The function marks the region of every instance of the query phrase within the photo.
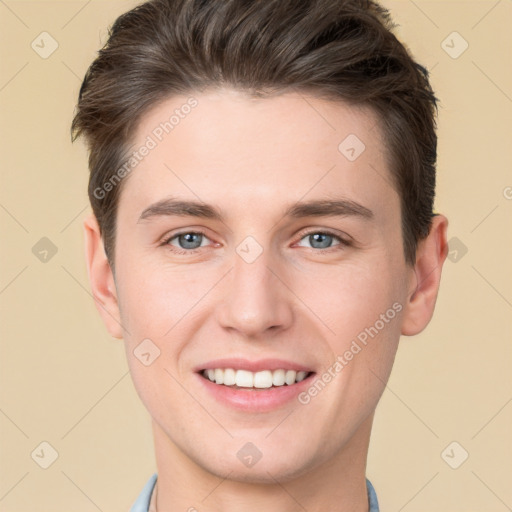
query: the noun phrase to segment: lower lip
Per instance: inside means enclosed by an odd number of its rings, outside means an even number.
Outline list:
[[[217,384],[197,373],[197,375],[201,383],[209,393],[211,393],[216,400],[230,407],[249,412],[265,412],[273,410],[283,406],[297,397],[297,395],[309,387],[315,374],[311,373],[309,376],[300,382],[291,385],[287,385],[262,389],[246,388],[234,388],[227,386]]]

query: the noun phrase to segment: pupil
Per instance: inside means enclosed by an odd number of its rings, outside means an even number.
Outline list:
[[[310,235],[310,241],[311,245],[315,248],[325,248],[329,246],[330,238],[331,240],[332,236],[327,234],[319,233],[315,233],[317,234]],[[315,247],[314,243],[318,243],[316,242],[320,242],[320,247]]]
[[[194,240],[195,237],[200,238],[202,235],[198,233],[186,233],[188,234],[181,235],[180,238],[180,244],[183,248],[194,249],[201,246],[201,242],[199,239],[199,244],[197,244],[198,239]]]

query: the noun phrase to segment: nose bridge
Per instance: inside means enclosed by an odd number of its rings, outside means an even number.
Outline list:
[[[228,276],[225,286],[225,296],[218,309],[218,319],[223,328],[234,329],[247,336],[257,336],[269,329],[285,328],[291,322],[292,314],[291,304],[285,286],[275,274],[279,274],[275,259],[269,250],[257,247],[254,240],[245,240],[237,248],[233,256],[233,267]]]

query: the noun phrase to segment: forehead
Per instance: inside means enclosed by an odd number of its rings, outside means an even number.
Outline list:
[[[148,204],[169,195],[221,205],[228,218],[230,208],[236,216],[244,209],[265,207],[268,213],[281,205],[307,198],[343,197],[379,208],[390,201],[398,206],[397,195],[391,184],[384,146],[376,117],[371,110],[325,100],[299,93],[288,93],[277,96],[255,99],[231,88],[193,95],[174,96],[155,106],[141,118],[134,137],[131,150],[138,153],[138,161],[129,174],[120,201],[120,207],[142,210]]]

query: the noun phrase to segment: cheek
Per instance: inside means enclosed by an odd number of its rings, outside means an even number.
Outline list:
[[[306,307],[311,310],[327,329],[328,336],[340,349],[349,340],[356,336],[364,329],[373,325],[391,308],[389,316],[393,316],[393,323],[399,324],[395,319],[396,310],[392,310],[394,302],[400,302],[403,295],[402,285],[397,277],[398,269],[393,268],[392,264],[384,265],[382,263],[370,261],[365,264],[359,262],[352,264],[329,265],[323,268],[318,267],[308,272],[306,268],[302,273],[296,270],[289,277],[294,284],[294,291]]]
[[[163,339],[166,335],[171,337],[171,332],[175,324],[185,318],[194,308],[214,283],[213,276],[208,277],[204,272],[196,272],[178,267],[172,268],[164,266],[158,267],[150,261],[146,263],[126,260],[118,267],[119,279],[119,303],[123,324],[129,332],[128,337],[133,335]]]
[[[398,345],[403,307],[403,283],[399,276],[402,270],[388,258],[388,263],[384,265],[375,261],[364,265],[341,266],[319,279],[307,279],[303,276],[298,280],[301,284],[297,293],[321,320],[325,327],[324,347],[327,358],[324,363],[325,379],[333,383],[328,385],[329,391],[325,396],[326,404],[339,404],[330,411],[335,417],[348,407],[359,412],[361,418],[367,414],[378,400],[389,377]]]
[[[167,414],[171,411],[177,411],[186,406],[186,397],[177,381],[182,380],[174,363],[180,359],[180,354],[191,335],[190,322],[193,317],[194,305],[204,293],[200,280],[187,280],[183,273],[171,273],[167,270],[154,268],[149,264],[127,260],[124,264],[119,266],[119,280],[122,285],[119,291],[119,302],[122,322],[127,331],[124,338],[126,355],[134,387],[142,401],[156,420],[165,423]],[[172,396],[172,403],[167,403],[162,408],[162,398]]]

